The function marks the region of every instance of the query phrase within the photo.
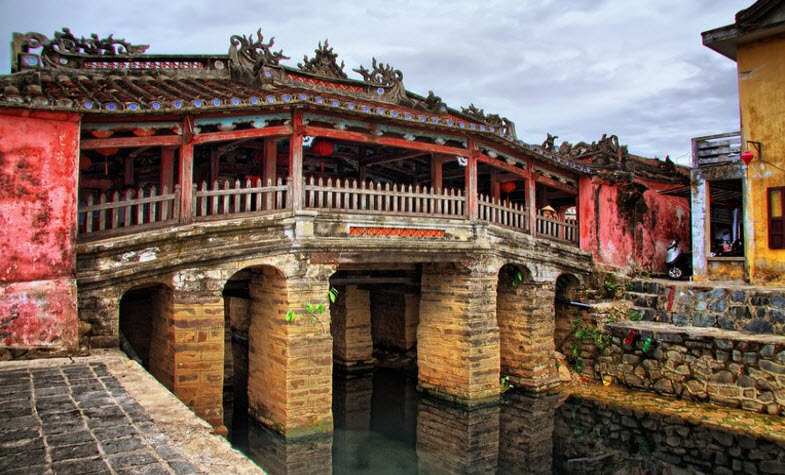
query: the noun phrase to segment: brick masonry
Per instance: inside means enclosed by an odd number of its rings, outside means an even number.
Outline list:
[[[371,294],[372,333],[374,346],[402,352],[408,351],[416,347],[416,334],[419,321],[419,311],[420,299],[419,294],[405,293],[401,291],[383,290],[374,290]]]
[[[738,332],[707,328],[681,328],[666,324],[646,322],[619,322],[605,326],[612,336],[612,344],[602,352],[595,366],[599,376],[610,375],[618,382],[628,387],[687,399],[711,402],[758,412],[781,415],[785,409],[785,337],[770,335],[751,335]],[[626,345],[623,340],[634,329],[637,333],[632,345]],[[651,338],[653,343],[648,352],[641,351],[645,338]]]

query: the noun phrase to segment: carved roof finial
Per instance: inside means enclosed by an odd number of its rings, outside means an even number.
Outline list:
[[[398,83],[401,83],[403,79],[403,75],[401,71],[393,68],[390,64],[378,63],[375,56],[372,60],[372,69],[370,70],[362,66],[353,70],[363,76],[365,82],[386,86],[392,86]]]
[[[322,76],[342,79],[346,79],[348,76],[343,70],[345,66],[343,60],[339,66],[337,60],[337,55],[329,45],[328,40],[325,38],[324,45],[320,42],[313,58],[309,58],[304,54],[303,63],[298,63],[298,68],[306,72]]]

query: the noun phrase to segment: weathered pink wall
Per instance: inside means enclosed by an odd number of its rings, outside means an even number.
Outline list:
[[[24,110],[0,109],[0,242],[4,248],[0,255],[0,348],[36,348],[65,351],[77,348],[77,324],[75,270],[76,209],[79,144],[79,115],[55,112],[32,112]]]
[[[580,208],[581,248],[592,253],[597,265],[602,268],[629,271],[635,267],[646,272],[657,273],[665,273],[665,260],[668,245],[675,237],[679,238],[683,248],[690,249],[690,212],[689,201],[685,198],[662,195],[656,190],[665,186],[649,182],[639,182],[649,188],[643,192],[641,199],[647,208],[640,222],[635,223],[634,210],[629,206],[620,205],[619,201],[622,185],[609,183],[597,178],[587,178],[581,178],[580,189]]]

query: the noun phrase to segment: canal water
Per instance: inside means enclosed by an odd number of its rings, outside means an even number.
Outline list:
[[[534,396],[509,391],[498,406],[467,410],[416,393],[416,379],[391,369],[378,369],[370,376],[335,380],[333,406],[335,430],[331,435],[289,441],[249,420],[243,407],[235,407],[230,437],[231,443],[271,474],[452,474],[579,473],[583,474],[736,473],[785,473],[785,444],[743,434],[738,431],[716,429],[696,423],[695,418],[674,417],[625,409],[606,402],[600,403],[562,395]]]

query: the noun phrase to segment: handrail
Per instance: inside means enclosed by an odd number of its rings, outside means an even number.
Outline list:
[[[509,200],[502,201],[498,198],[493,198],[480,194],[478,196],[478,218],[482,221],[490,222],[501,226],[510,228],[524,232],[529,232],[528,217],[528,208],[521,204],[510,203]]]
[[[305,198],[303,202],[306,209],[321,209],[362,214],[378,214],[408,216],[429,216],[464,219],[466,199],[461,190],[441,189],[408,185],[385,184],[352,180],[328,180],[309,178],[304,187]]]
[[[150,188],[146,197],[144,187],[137,190],[129,190],[123,193],[115,192],[110,195],[102,193],[96,202],[94,196],[89,196],[86,205],[78,206],[78,230],[80,234],[87,234],[126,228],[138,229],[168,222],[175,222],[179,220],[180,187],[176,185],[173,192],[169,193],[168,187],[164,186],[158,195],[155,187]]]
[[[250,214],[265,214],[287,209],[290,202],[290,188],[288,184],[284,184],[281,178],[277,178],[275,185],[269,178],[265,187],[260,179],[252,180],[247,178],[244,183],[236,179],[232,185],[227,179],[222,184],[217,181],[212,184],[211,190],[207,182],[202,182],[200,187],[194,187],[193,196],[193,215],[196,221],[227,215]]]

